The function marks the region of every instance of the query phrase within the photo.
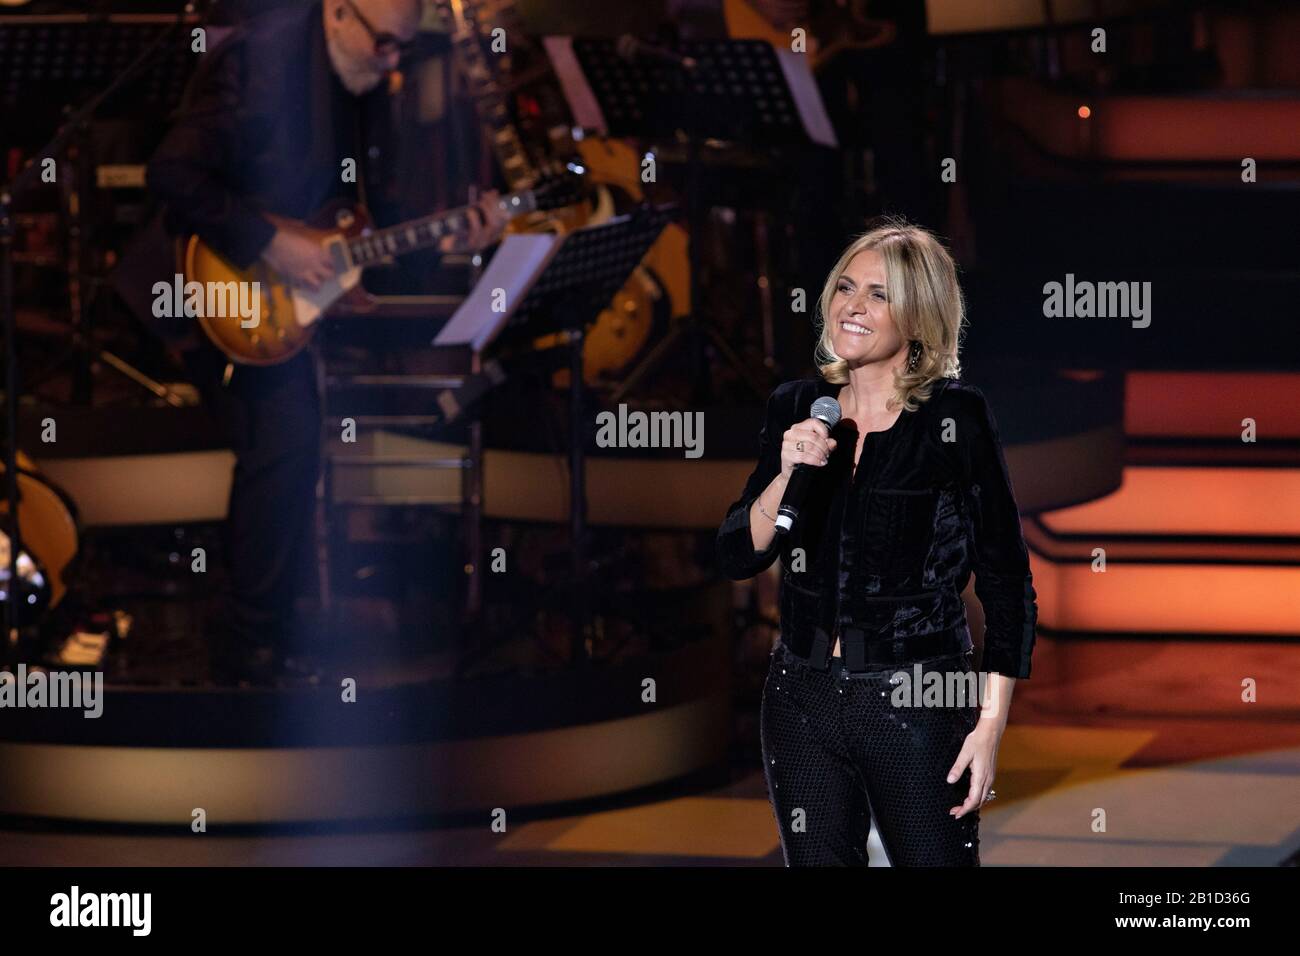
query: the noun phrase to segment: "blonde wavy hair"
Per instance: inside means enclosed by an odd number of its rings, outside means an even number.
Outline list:
[[[885,260],[886,292],[892,316],[901,336],[910,343],[909,359],[916,358],[913,369],[895,373],[895,394],[890,403],[914,412],[929,397],[936,381],[942,377],[955,378],[961,374],[959,354],[965,322],[965,307],[952,256],[930,231],[899,218],[882,218],[847,247],[831,271],[818,300],[816,362],[822,377],[831,384],[843,385],[849,383],[849,364],[834,352],[828,316],[841,277],[853,258],[864,250],[877,249]]]

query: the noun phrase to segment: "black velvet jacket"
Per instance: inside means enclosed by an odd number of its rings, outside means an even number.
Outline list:
[[[838,444],[828,464],[818,468],[793,531],[757,553],[752,544],[749,513],[753,502],[779,472],[782,434],[794,423],[807,419],[815,397],[837,396],[841,388],[819,378],[783,383],[769,397],[757,464],[717,532],[717,561],[724,575],[736,580],[751,577],[770,566],[779,553],[783,566],[780,606],[782,640],[797,654],[824,663],[838,635],[846,665],[854,670],[901,665],[971,647],[962,594],[974,570],[976,594],[985,610],[986,626],[981,670],[1028,678],[1037,617],[1036,595],[1014,495],[992,413],[980,389],[953,379],[940,379],[916,412],[903,411],[891,429],[866,435],[856,476],[851,471],[857,436],[850,421],[842,421],[832,433]]]

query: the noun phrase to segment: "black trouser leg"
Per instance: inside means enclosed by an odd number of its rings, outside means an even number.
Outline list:
[[[866,844],[870,828],[870,815],[862,785],[846,751],[839,745],[833,709],[809,705],[812,698],[822,698],[828,679],[786,663],[784,651],[779,646],[772,657],[762,696],[760,723],[763,762],[769,797],[778,825],[786,866],[867,866]]]
[[[839,680],[844,687],[844,739],[864,780],[877,829],[892,866],[979,866],[979,809],[955,820],[948,811],[964,802],[971,786],[969,768],[951,785],[946,777],[977,721],[979,709],[975,703],[946,706],[894,706],[891,676],[900,671],[914,677],[912,665]],[[972,667],[969,654],[923,662],[921,669],[922,678],[930,672],[968,674]]]
[[[207,404],[223,428],[236,458],[224,535],[229,583],[228,613],[225,628],[232,643],[245,648],[268,644],[286,652],[292,633],[294,600],[304,579],[312,551],[316,484],[319,471],[320,437],[320,408],[311,356],[305,351],[283,365],[267,367],[236,365],[228,385],[221,382],[227,360],[214,347],[207,346],[185,355],[186,363]]]

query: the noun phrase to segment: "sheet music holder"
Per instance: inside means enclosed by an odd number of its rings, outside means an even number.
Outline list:
[[[670,48],[625,37],[618,39],[560,36],[542,38],[577,124],[590,132],[617,137],[664,137],[681,130],[689,134],[760,145],[818,145],[835,149],[838,143],[806,55],[753,39],[682,39]]]
[[[713,380],[705,366],[706,338],[761,401],[770,389],[762,376],[756,375],[723,335],[697,311],[705,298],[699,285],[702,266],[698,237],[703,236],[705,203],[701,188],[701,144],[710,139],[730,140],[761,151],[779,147],[836,147],[837,141],[806,56],[756,39],[682,39],[666,48],[626,36],[618,39],[548,36],[543,41],[577,124],[604,135],[672,140],[685,133],[688,147],[686,197],[693,311],[632,371],[613,398],[617,402],[657,367],[684,337],[689,342],[694,401],[704,400]]]
[[[480,353],[490,345],[506,350],[553,332],[562,332],[569,350],[570,432],[570,526],[572,542],[573,660],[586,660],[585,629],[587,619],[586,556],[585,428],[583,350],[585,334],[650,249],[674,213],[675,205],[657,206],[643,206],[630,213],[562,235],[543,234],[506,236],[469,296],[433,342],[437,346],[469,345]]]
[[[179,9],[173,13],[72,13],[64,14],[14,13],[0,18],[0,113],[32,112],[32,103],[48,105],[82,100],[114,84],[118,77],[132,71],[122,89],[132,95],[121,97],[112,104],[116,114],[166,116],[177,107],[197,62],[188,35],[176,33],[175,41],[151,53],[146,62],[136,57],[179,26],[206,26],[209,49],[216,47],[223,30],[207,24],[191,10]],[[37,129],[42,139],[49,132]],[[101,117],[108,114],[108,109],[98,111]]]
[[[571,310],[579,309],[586,324],[592,324],[631,274],[677,209],[672,203],[653,207],[645,206],[601,224],[584,227],[563,235],[547,233],[506,235],[472,290],[432,342],[436,346],[468,346],[481,353],[493,344],[504,347],[521,337],[529,339],[571,328]]]

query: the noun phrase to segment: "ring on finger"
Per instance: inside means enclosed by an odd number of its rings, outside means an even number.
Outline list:
[[[799,440],[796,444],[796,448],[798,452],[803,452],[804,448],[804,442]]]

